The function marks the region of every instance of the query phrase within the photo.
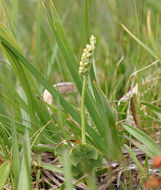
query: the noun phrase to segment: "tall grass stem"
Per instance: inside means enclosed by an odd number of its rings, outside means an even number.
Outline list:
[[[87,79],[88,76],[83,76],[84,80],[83,81],[82,96],[81,105],[81,115],[82,129],[82,144],[85,144],[86,142],[86,134],[85,129],[86,131],[85,126],[85,93],[86,89]]]

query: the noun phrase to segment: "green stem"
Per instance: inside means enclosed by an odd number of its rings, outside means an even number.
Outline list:
[[[82,76],[84,77],[83,84],[82,93],[81,108],[81,115],[82,129],[82,144],[85,144],[86,143],[86,139],[85,124],[85,93],[87,81],[87,76]]]

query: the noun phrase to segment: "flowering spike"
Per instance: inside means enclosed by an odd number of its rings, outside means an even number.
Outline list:
[[[85,50],[84,48],[80,63],[79,70],[79,74],[82,75],[87,75],[90,67],[90,62],[95,49],[96,43],[96,38],[92,35],[90,38],[90,44],[87,44]]]

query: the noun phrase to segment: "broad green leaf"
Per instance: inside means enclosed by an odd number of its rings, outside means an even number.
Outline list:
[[[53,146],[39,145],[33,145],[32,148],[33,151],[38,152],[42,152],[40,151],[44,152],[42,151],[50,152],[54,153],[55,149]]]
[[[148,149],[150,148],[148,148],[144,145],[133,140],[132,139],[132,143],[137,147],[142,150],[145,154],[151,158],[153,158],[157,155],[151,150]]]
[[[78,144],[71,149],[69,153],[69,157],[71,162],[73,175],[76,179],[78,179],[84,175],[87,174],[91,174],[93,171],[93,169],[102,165],[102,162],[103,158],[101,153],[93,146],[88,144]]]

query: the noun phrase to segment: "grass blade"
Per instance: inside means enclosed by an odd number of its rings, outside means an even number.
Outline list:
[[[53,165],[42,163],[41,162],[41,167],[42,167],[48,170],[53,172],[62,173],[63,174],[64,173],[62,168],[57,167]]]
[[[0,76],[0,82],[2,82],[5,87],[6,94],[5,92],[5,94],[9,96],[11,98],[15,97],[14,98],[14,100],[20,107],[21,105],[21,107],[24,111],[28,112],[28,107],[24,101],[15,90],[15,89],[10,83],[9,81],[8,83],[8,80],[2,76]]]
[[[1,106],[0,112],[2,115],[6,115],[7,116],[8,115],[6,111],[4,102],[1,94],[0,95],[0,108]]]
[[[33,124],[35,123],[35,111],[36,113],[35,105],[35,101],[32,94],[31,89],[28,82],[26,75],[22,66],[18,59],[6,45],[2,42],[1,41],[1,45],[2,49],[10,62],[14,71],[16,75],[19,79],[22,86],[26,94],[29,106],[29,109],[31,120],[34,128],[37,125]],[[1,25],[0,28],[0,35],[4,38],[6,39],[7,37],[7,41],[10,41],[13,45],[14,43],[14,47],[18,48],[19,51],[18,43],[17,45],[16,41],[12,35],[6,28]]]
[[[72,175],[70,161],[67,150],[65,150],[63,154],[63,158],[64,168],[64,172],[65,182],[65,186],[67,190],[72,190],[73,189],[72,180]]]
[[[122,157],[121,145],[119,139],[118,135],[118,131],[117,131],[115,123],[114,116],[111,109],[110,105],[106,97],[102,91],[94,81],[93,84],[93,88],[97,104],[97,106],[99,110],[102,121],[104,121],[104,133],[105,133],[109,136],[106,136],[106,141],[108,141],[109,153],[110,154],[112,155],[112,159],[118,159]]]
[[[142,104],[146,106],[152,110],[156,112],[161,113],[161,108],[147,102],[141,101],[141,105]]]
[[[9,176],[10,172],[10,162],[7,161],[3,163],[0,167],[0,190],[3,189],[4,186]]]
[[[13,165],[14,181],[14,187],[16,190],[18,186],[19,176],[20,165],[19,148],[17,134],[16,128],[14,115],[14,111],[13,110],[12,117],[12,121],[11,126],[12,128],[11,133],[12,137],[13,153]]]
[[[124,145],[128,152],[131,158],[132,158],[136,165],[138,169],[138,171],[139,169],[142,174],[143,175],[144,175],[144,171],[142,166],[138,160],[136,156],[133,152],[132,150],[128,145],[124,144]]]
[[[156,144],[154,140],[142,131],[141,131],[135,127],[131,126],[127,124],[123,124],[123,127],[134,137],[141,142],[155,155],[161,155],[161,148],[157,143]]]
[[[66,131],[63,121],[61,110],[61,106],[59,97],[58,96],[57,103],[57,111],[58,119],[58,123],[60,127],[60,129],[62,132],[64,138],[67,142],[70,147],[71,145],[71,144],[69,140],[69,136]]]
[[[160,58],[158,57],[156,53],[145,44],[139,39],[131,32],[122,24],[121,25],[126,32],[136,41],[137,41],[137,43],[143,47],[146,51],[150,53],[153,57],[161,62]]]
[[[143,151],[148,157],[153,158],[156,156],[157,156],[157,155],[144,145],[142,145],[142,144],[137,142],[133,140],[132,139],[132,143],[137,147]]]
[[[1,136],[5,143],[8,147],[10,150],[11,144],[10,140],[9,142],[9,137],[8,133],[9,133],[6,129],[4,125],[3,127],[3,125],[0,121],[0,136]]]
[[[33,188],[32,189],[31,178],[31,156],[30,143],[28,131],[26,131],[25,137],[23,145],[23,153],[22,157],[21,168],[19,176],[18,190],[30,190],[28,189],[32,190]]]

